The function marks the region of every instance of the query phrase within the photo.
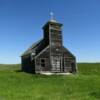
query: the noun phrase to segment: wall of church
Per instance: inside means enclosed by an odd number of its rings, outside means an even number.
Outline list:
[[[22,71],[29,73],[35,73],[35,64],[34,59],[32,62],[31,57],[32,56],[25,56],[27,57],[23,57],[21,58],[22,66]]]
[[[69,54],[65,52],[63,55],[63,59],[64,65],[63,63],[64,69],[65,72],[69,72],[73,73],[76,72],[76,59]],[[69,56],[68,57],[68,55],[69,55]]]
[[[35,62],[35,64],[36,68],[35,66],[36,73],[38,73],[42,71],[50,71],[51,70],[50,63],[50,54],[49,56],[50,52],[49,54],[49,48],[48,48],[44,50],[40,55],[36,57]]]

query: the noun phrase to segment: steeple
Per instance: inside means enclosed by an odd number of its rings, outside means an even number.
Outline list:
[[[62,24],[56,21],[54,15],[54,13],[52,12],[50,12],[50,19],[51,20],[47,21],[47,23],[42,27],[44,31],[45,29],[50,28],[48,27],[52,24],[54,24],[60,27],[62,26]]]

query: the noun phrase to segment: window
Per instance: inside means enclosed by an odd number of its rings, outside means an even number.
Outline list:
[[[41,59],[41,67],[45,67],[45,59]]]

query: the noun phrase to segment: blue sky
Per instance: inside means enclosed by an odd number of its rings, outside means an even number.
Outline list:
[[[55,18],[58,22],[63,23],[63,42],[66,47],[76,56],[78,62],[100,62],[100,0],[0,0],[0,63],[10,63],[8,64],[20,63],[20,55],[32,44],[36,41],[42,38],[42,26],[50,19],[49,15],[50,11],[54,12]]]

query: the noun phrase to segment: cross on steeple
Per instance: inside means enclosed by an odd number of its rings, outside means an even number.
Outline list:
[[[52,12],[50,12],[50,16],[51,20],[54,20],[54,13]]]
[[[56,22],[55,18],[54,17],[54,13],[52,12],[50,12],[50,21],[52,22]]]

